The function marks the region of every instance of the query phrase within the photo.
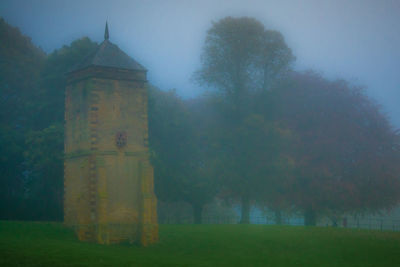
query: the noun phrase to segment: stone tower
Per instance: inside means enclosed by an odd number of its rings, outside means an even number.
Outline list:
[[[65,106],[65,151],[64,174],[64,221],[66,225],[74,227],[80,240],[92,241],[104,244],[124,242],[139,242],[144,246],[158,241],[158,231],[156,207],[156,199],[153,189],[153,169],[149,161],[146,74],[147,70],[109,41],[108,27],[106,23],[105,38],[96,51],[87,57],[72,71],[68,73]]]

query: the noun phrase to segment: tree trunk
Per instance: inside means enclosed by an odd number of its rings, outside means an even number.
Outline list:
[[[240,223],[243,224],[249,224],[250,222],[250,201],[248,197],[242,197],[241,202],[242,202],[241,211],[241,219]]]
[[[197,224],[202,224],[202,217],[203,205],[195,204],[194,203],[193,207],[194,223]]]
[[[316,224],[316,214],[315,210],[314,210],[310,207],[306,209],[305,209],[304,213],[305,225],[308,226],[315,226]]]
[[[331,218],[332,222],[332,227],[338,227],[338,219],[336,215],[335,215]]]
[[[277,225],[281,225],[282,223],[282,215],[280,210],[275,210],[275,222]]]

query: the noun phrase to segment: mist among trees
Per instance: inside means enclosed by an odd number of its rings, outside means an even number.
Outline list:
[[[297,212],[303,214],[307,225],[315,225],[319,216],[335,214],[372,212],[395,207],[400,201],[400,137],[376,103],[366,95],[365,89],[343,80],[328,80],[316,72],[311,71],[300,73],[291,69],[295,58],[281,33],[267,29],[257,20],[245,17],[237,18],[228,17],[213,23],[207,34],[201,56],[201,67],[193,76],[193,80],[204,87],[204,92],[196,98],[184,99],[173,90],[159,89],[149,84],[149,141],[155,173],[155,188],[158,199],[165,203],[185,202],[192,207],[194,221],[201,224],[204,207],[217,199],[232,205],[241,205],[241,223],[250,223],[250,206],[268,207],[279,217],[281,212]],[[0,219],[62,220],[63,182],[63,141],[65,73],[98,46],[86,36],[48,54],[33,45],[29,39],[1,18],[0,23],[0,124]]]

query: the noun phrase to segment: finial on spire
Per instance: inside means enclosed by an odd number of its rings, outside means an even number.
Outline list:
[[[109,39],[109,33],[107,21],[106,22],[105,31],[104,35],[104,39],[107,40]]]

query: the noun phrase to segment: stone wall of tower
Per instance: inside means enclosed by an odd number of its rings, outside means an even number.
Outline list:
[[[156,200],[153,188],[153,170],[150,164],[147,140],[148,136],[147,113],[147,93],[144,73],[139,73],[106,69],[95,68],[72,74],[66,91],[65,132],[65,224],[75,227],[80,240],[89,240],[107,244],[125,241],[134,242],[140,242],[145,245],[158,241],[158,230],[156,212]]]

